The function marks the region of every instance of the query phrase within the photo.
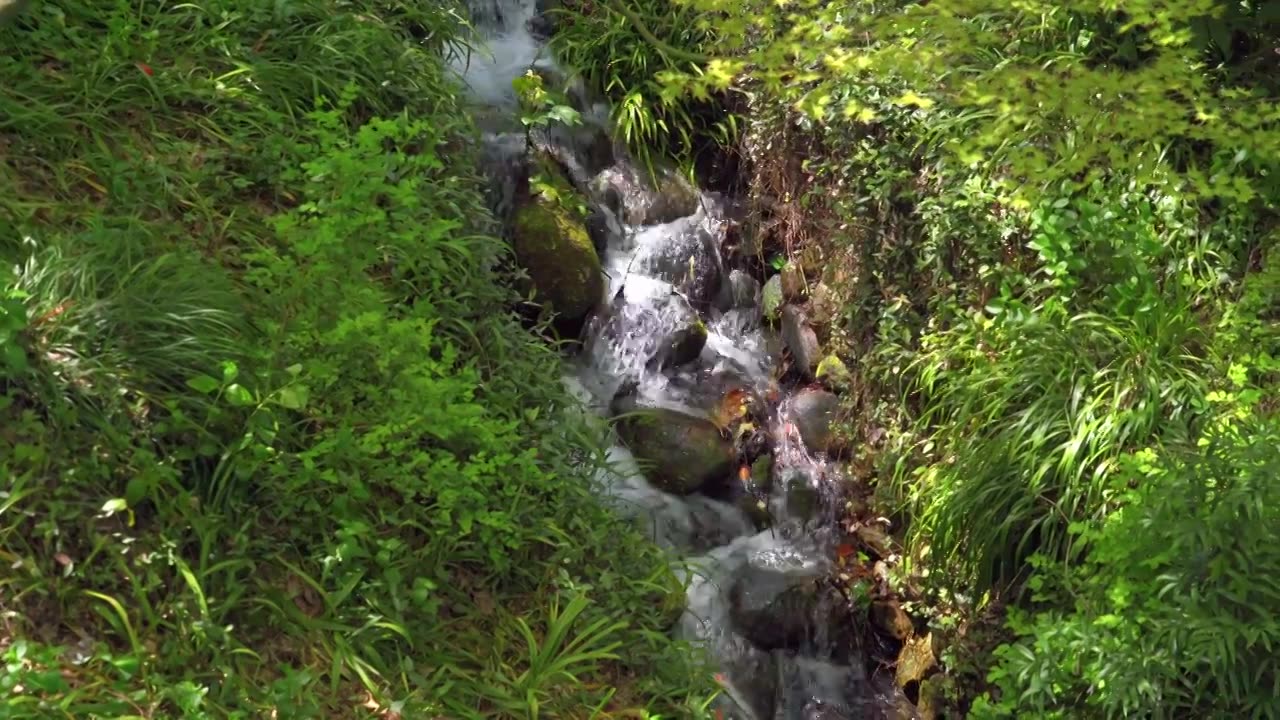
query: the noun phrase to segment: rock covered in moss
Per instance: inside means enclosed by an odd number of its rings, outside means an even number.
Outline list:
[[[842,360],[837,356],[833,354],[825,357],[819,361],[815,373],[815,377],[826,386],[834,390],[841,391],[847,389],[851,380],[851,374]]]
[[[538,200],[519,208],[513,217],[513,243],[517,260],[529,275],[537,297],[565,319],[580,320],[598,303],[604,292],[604,282],[600,259],[584,224],[572,211],[545,200]]]
[[[782,280],[780,275],[775,275],[766,282],[762,290],[762,308],[765,318],[774,323],[779,319],[783,301]]]
[[[732,473],[735,457],[732,443],[722,435],[719,428],[708,419],[665,408],[643,408],[636,405],[633,398],[615,398],[612,410],[619,415],[616,425],[619,435],[640,462],[646,476],[655,487],[673,494],[689,494],[711,483],[725,481]]]

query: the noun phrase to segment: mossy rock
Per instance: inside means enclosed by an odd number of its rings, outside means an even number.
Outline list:
[[[538,200],[517,209],[513,221],[513,242],[517,260],[530,276],[537,298],[565,319],[578,320],[587,315],[603,296],[604,282],[600,260],[583,221],[571,211],[545,200]]]
[[[626,415],[618,419],[616,426],[620,436],[645,469],[647,477],[656,488],[672,494],[687,495],[711,483],[727,480],[732,474],[735,453],[731,443],[710,420],[663,408],[627,409],[625,402],[616,404],[615,410],[626,410]]]
[[[833,354],[825,357],[819,362],[815,374],[816,378],[830,388],[837,391],[842,391],[848,389],[851,379],[850,372],[842,360],[837,356]]]
[[[764,285],[762,291],[762,308],[765,319],[775,323],[779,318],[784,296],[782,289],[782,279],[780,275],[773,275]]]

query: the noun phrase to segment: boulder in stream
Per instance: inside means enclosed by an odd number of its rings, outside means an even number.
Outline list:
[[[735,456],[732,444],[710,420],[671,409],[636,407],[633,401],[622,399],[614,402],[614,412],[619,414],[616,425],[619,434],[640,463],[651,484],[667,492],[680,495],[690,494],[710,483],[724,481],[733,471]]]
[[[821,355],[816,333],[809,324],[803,312],[795,305],[786,305],[781,310],[782,326],[781,330],[784,344],[791,354],[796,369],[807,379],[813,379]]]
[[[730,616],[736,628],[761,649],[787,649],[801,651],[810,656],[850,658],[856,643],[852,620],[843,594],[821,574],[815,574],[812,568],[787,568],[765,567],[749,564],[739,572],[730,591]]]
[[[761,284],[748,273],[738,269],[733,269],[728,274],[720,289],[716,302],[716,307],[724,313],[734,309],[754,309],[760,306]]]
[[[805,388],[792,397],[790,407],[791,418],[806,446],[813,452],[827,452],[831,448],[833,440],[831,426],[839,405],[839,398],[832,393],[817,388]]]
[[[672,333],[659,347],[648,362],[649,370],[660,371],[690,363],[698,359],[707,340],[708,332],[706,324],[696,319]]]
[[[632,272],[665,281],[672,284],[696,306],[706,309],[718,295],[721,278],[721,264],[715,238],[709,231],[690,219],[665,225],[663,231],[670,231],[664,242],[655,242],[642,246],[635,256],[631,268]]]
[[[598,197],[616,196],[620,201],[623,222],[633,225],[652,225],[666,223],[695,214],[700,207],[701,196],[698,190],[677,172],[669,169],[660,169],[655,182],[646,172],[625,162],[619,162],[595,175],[589,185],[591,195]]]
[[[580,320],[596,306],[605,291],[600,260],[584,224],[569,210],[545,200],[535,200],[518,209],[513,218],[513,243],[518,262],[528,273],[537,297],[566,320]]]

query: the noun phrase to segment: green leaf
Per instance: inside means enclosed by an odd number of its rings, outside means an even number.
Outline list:
[[[148,479],[141,476],[135,476],[126,483],[125,495],[124,499],[128,506],[134,506],[144,500],[149,493],[152,484]]]
[[[297,410],[303,409],[306,405],[309,395],[309,390],[306,386],[294,384],[283,388],[279,391],[278,402],[281,406],[288,409]]]
[[[254,402],[253,394],[241,385],[237,384],[232,384],[226,388],[226,396],[228,400],[233,406],[242,407],[250,405]]]
[[[123,498],[114,498],[105,502],[100,510],[108,515],[128,509],[128,502]]]
[[[214,378],[208,375],[203,374],[192,377],[185,383],[191,388],[203,394],[211,394],[220,387],[220,383]]]

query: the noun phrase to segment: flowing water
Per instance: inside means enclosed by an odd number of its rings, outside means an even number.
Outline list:
[[[740,462],[745,468],[763,454],[772,457],[771,469],[759,464],[699,493],[672,495],[651,483],[637,458],[618,440],[608,449],[609,467],[599,479],[607,500],[651,534],[652,539],[685,560],[688,603],[675,632],[708,651],[724,687],[720,708],[725,717],[743,720],[802,720],[905,717],[891,681],[870,675],[862,642],[867,632],[830,580],[842,500],[837,466],[806,447],[790,414],[797,398],[774,381],[780,360],[776,334],[762,322],[759,286],[722,251],[727,229],[734,221],[733,203],[713,193],[699,192],[677,214],[661,189],[650,188],[620,147],[600,148],[608,110],[577,95],[587,124],[574,132],[543,133],[532,139],[539,149],[553,154],[590,201],[593,220],[601,229],[606,290],[597,313],[584,330],[583,350],[568,363],[565,382],[590,410],[607,417],[620,406],[658,408],[704,419],[716,413],[727,397],[748,397],[756,440],[739,443]],[[473,0],[473,20],[486,42],[468,57],[453,64],[487,115],[486,163],[494,188],[493,204],[501,217],[511,212],[517,178],[528,151],[523,130],[512,130],[516,104],[510,82],[531,67],[562,79],[538,32],[534,0]],[[707,329],[707,341],[696,356],[675,364],[662,352],[672,337],[700,320]]]

